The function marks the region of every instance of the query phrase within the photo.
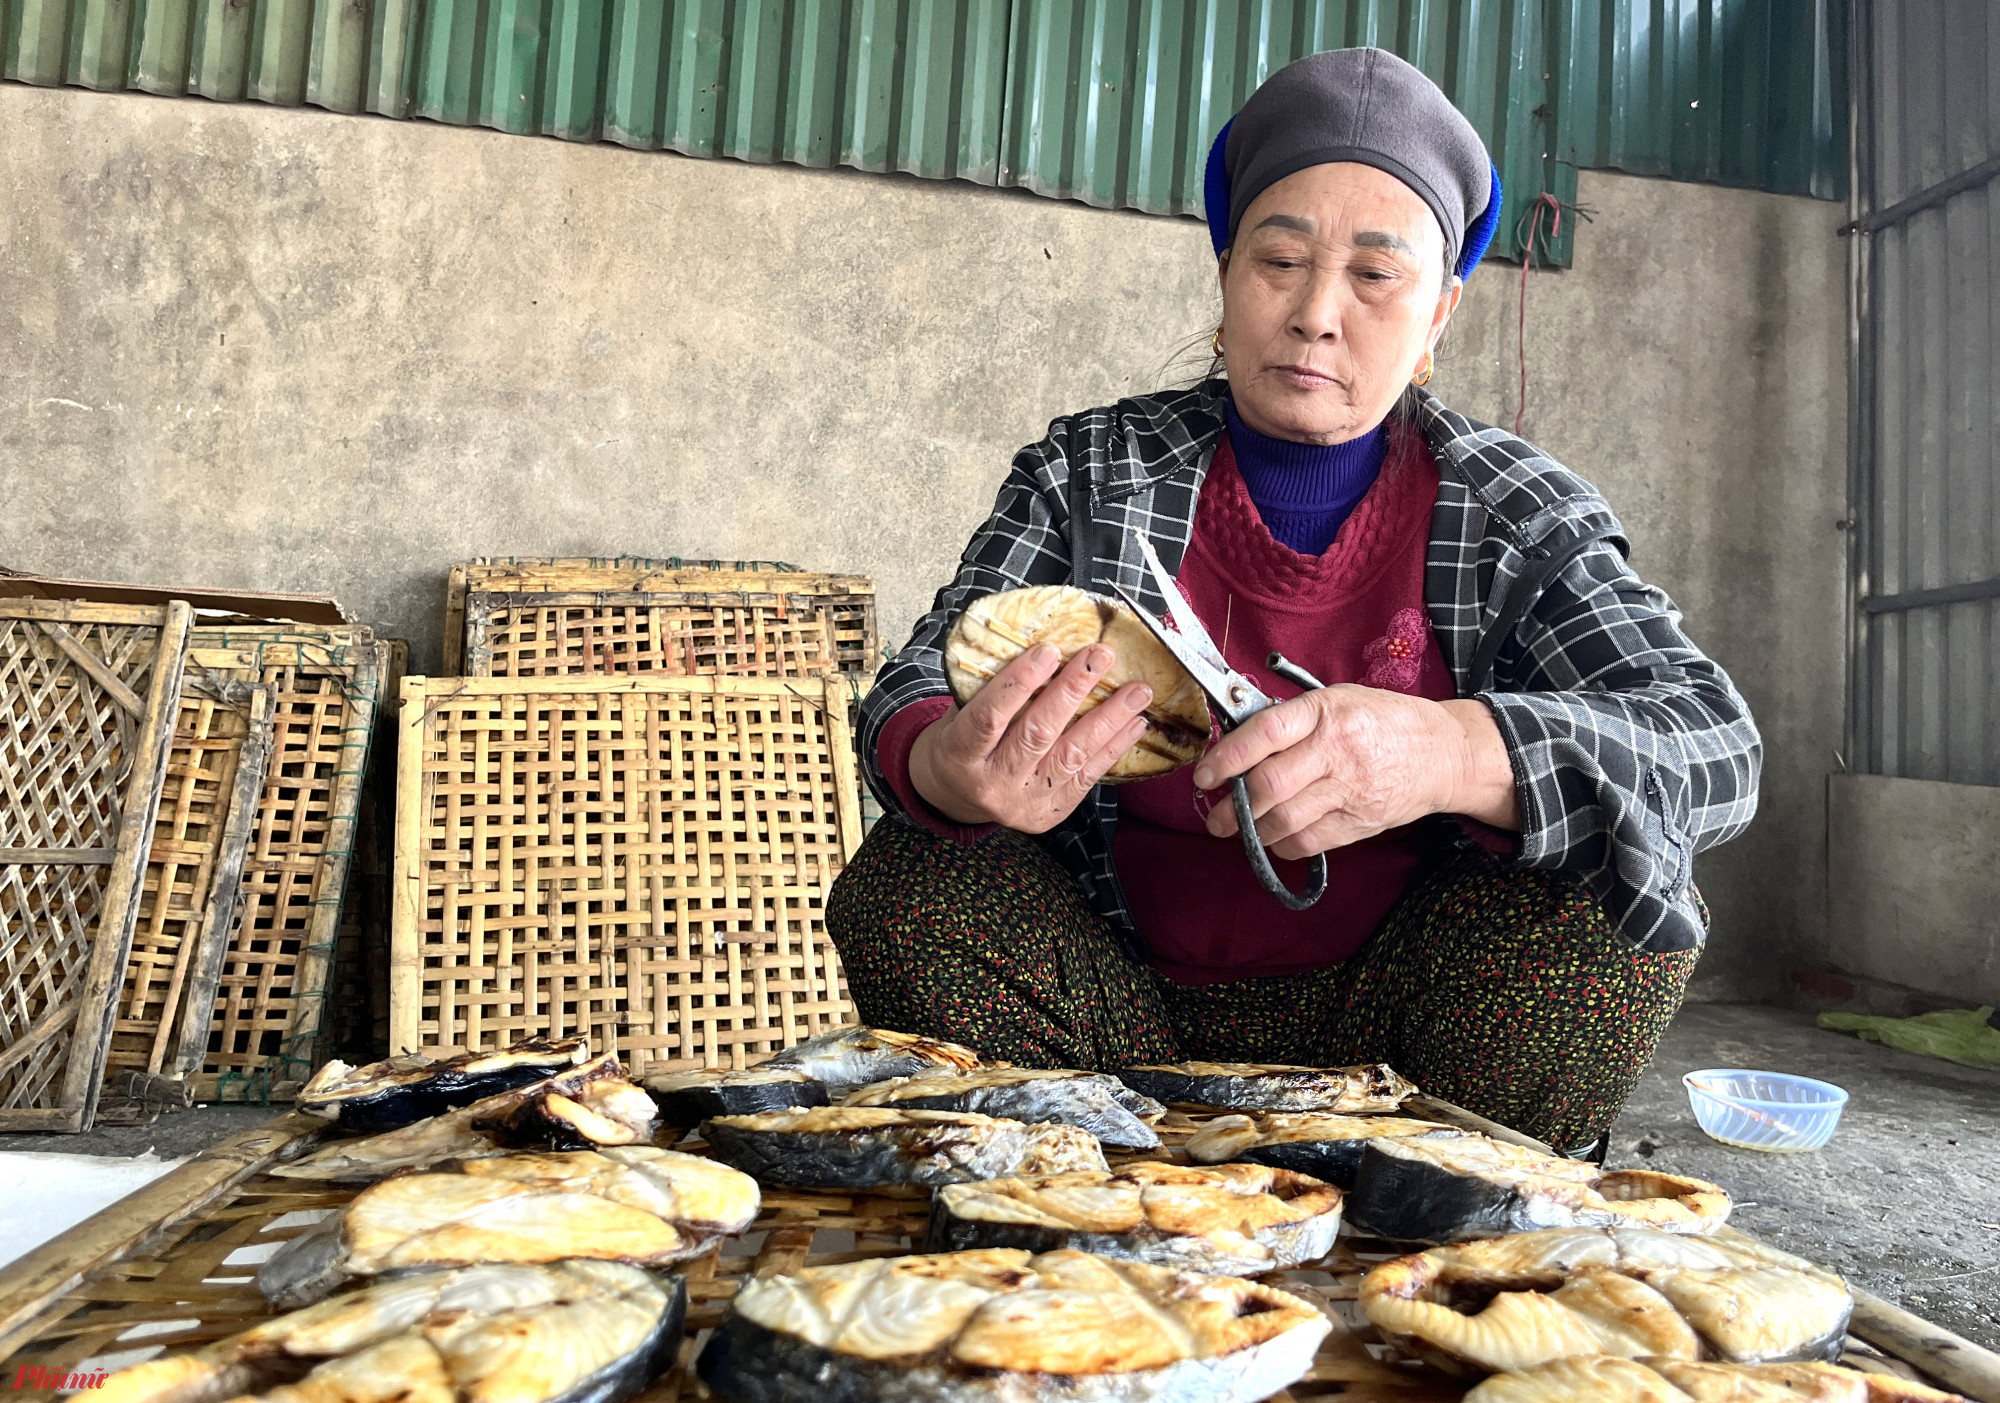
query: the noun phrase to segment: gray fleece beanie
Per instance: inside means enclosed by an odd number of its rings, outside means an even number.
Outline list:
[[[1469,271],[1468,226],[1482,254],[1497,214],[1499,181],[1477,132],[1437,86],[1417,68],[1383,49],[1361,48],[1322,52],[1299,60],[1276,72],[1255,92],[1226,127],[1211,162],[1209,219],[1220,248],[1233,244],[1243,214],[1263,190],[1295,172],[1320,163],[1355,162],[1375,167],[1399,179],[1427,203],[1444,233],[1446,269]],[[1218,214],[1216,176],[1226,178],[1227,230],[1215,229]]]

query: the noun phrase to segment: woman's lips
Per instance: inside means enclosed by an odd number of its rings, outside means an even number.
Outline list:
[[[1286,383],[1298,389],[1315,390],[1330,388],[1337,383],[1331,375],[1308,366],[1300,365],[1285,365],[1274,368],[1273,374]]]

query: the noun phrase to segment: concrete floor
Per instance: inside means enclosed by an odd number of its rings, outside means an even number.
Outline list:
[[[1854,1284],[1991,1349],[2000,1349],[2000,1075],[1897,1051],[1817,1028],[1810,1014],[1744,1005],[1696,1005],[1679,1014],[1614,1131],[1608,1164],[1690,1174],[1722,1185],[1736,1200],[1734,1223],[1779,1247],[1837,1269]],[[1804,1074],[1841,1085],[1851,1096],[1833,1140],[1818,1153],[1775,1155],[1731,1148],[1707,1138],[1698,1128],[1679,1078],[1688,1070],[1739,1067]]]
[[[1737,1199],[1736,1223],[1776,1245],[1836,1268],[1854,1283],[1989,1348],[2000,1349],[2000,1073],[1975,1071],[1816,1029],[1810,1015],[1758,1006],[1696,1004],[1679,1015],[1613,1133],[1609,1163],[1691,1174],[1723,1185]],[[1852,1097],[1833,1142],[1812,1155],[1770,1155],[1730,1148],[1706,1138],[1697,1127],[1679,1077],[1692,1069],[1734,1066],[1794,1072],[1829,1080],[1848,1089]],[[150,1126],[100,1129],[78,1136],[0,1136],[0,1149],[111,1156],[184,1156],[279,1113],[275,1107],[208,1106],[163,1117]]]

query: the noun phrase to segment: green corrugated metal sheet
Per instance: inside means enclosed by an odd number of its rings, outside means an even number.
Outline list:
[[[1556,158],[1577,165],[1844,200],[1847,183],[1846,5],[1843,0],[1570,0],[1558,7],[1562,21],[1556,36]]]
[[[1200,213],[1203,165],[1219,127],[1270,73],[1305,54],[1362,44],[1390,49],[1425,70],[1472,120],[1494,156],[1508,195],[1495,251],[1515,255],[1515,213],[1544,189],[1573,201],[1575,172],[1544,159],[1546,0],[1418,0],[1404,4],[1343,0],[1015,0],[1002,182],[1107,207],[1131,207],[1158,213]],[[1554,254],[1567,261],[1568,224]]]
[[[1097,205],[1172,214],[1200,213],[1202,163],[1215,130],[1267,74],[1304,53],[1364,43],[1392,49],[1428,72],[1471,118],[1493,151],[1509,195],[1497,249],[1516,254],[1517,213],[1544,190],[1571,201],[1580,165],[1839,197],[1845,185],[1844,25],[1839,0],[372,0],[0,0],[0,78],[319,107],[753,161],[853,167],[1016,186]],[[1568,258],[1569,222],[1553,256]]]

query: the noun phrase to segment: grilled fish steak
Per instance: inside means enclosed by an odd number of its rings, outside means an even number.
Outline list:
[[[764,1065],[745,1069],[706,1069],[654,1074],[641,1081],[667,1124],[689,1129],[714,1116],[739,1115],[828,1104],[827,1088],[798,1067]]]
[[[945,1186],[934,1197],[925,1251],[945,1252],[979,1248],[1021,1248],[1038,1252],[1071,1249],[1175,1269],[1227,1275],[1254,1275],[1314,1262],[1332,1249],[1341,1219],[1341,1191],[1307,1176],[1255,1164],[1197,1168],[1143,1161],[1111,1173],[1091,1171],[1034,1178],[993,1180]]]
[[[697,1364],[712,1393],[732,1403],[902,1403],[940,1399],[961,1403],[1125,1403],[1234,1403],[1268,1397],[1302,1377],[1331,1326],[1315,1307],[1282,1291],[1236,1278],[1194,1274],[1063,1250],[1033,1257],[1026,1251],[994,1250],[856,1262],[747,1281]]]
[[[967,1071],[894,1078],[859,1090],[843,1100],[843,1106],[871,1106],[968,1112],[1029,1123],[1063,1123],[1087,1130],[1106,1145],[1133,1150],[1156,1149],[1160,1138],[1138,1111],[1164,1116],[1166,1108],[1136,1094],[1114,1078],[1104,1074],[1078,1071],[1010,1068],[981,1068]]]
[[[271,1169],[276,1176],[336,1182],[370,1182],[404,1170],[426,1169],[456,1161],[492,1157],[520,1148],[573,1149],[645,1143],[651,1140],[656,1122],[652,1098],[624,1078],[616,1054],[606,1054],[520,1089],[502,1093],[409,1125],[359,1140],[338,1141],[298,1161]]]
[[[1464,1403],[1968,1403],[1959,1396],[1893,1375],[1866,1373],[1817,1362],[1749,1366],[1656,1359],[1638,1361],[1603,1356],[1565,1359],[1521,1372],[1493,1375],[1466,1394]]]
[[[1190,1137],[1183,1147],[1191,1160],[1201,1165],[1237,1161],[1264,1164],[1309,1175],[1348,1190],[1353,1189],[1367,1144],[1385,1138],[1432,1140],[1475,1138],[1471,1132],[1419,1120],[1398,1117],[1300,1113],[1279,1113],[1253,1117],[1242,1115],[1220,1116]]]
[[[1044,643],[1057,648],[1064,663],[1099,641],[1114,649],[1115,661],[1076,710],[1079,716],[1091,710],[1129,682],[1145,682],[1155,695],[1144,713],[1147,729],[1106,774],[1106,781],[1116,782],[1167,773],[1200,757],[1210,737],[1212,720],[1205,695],[1186,669],[1122,602],[1094,595],[1072,586],[1036,586],[991,594],[973,601],[955,621],[943,648],[948,683],[960,704],[969,703],[990,679],[1021,654]]]
[[[1322,1112],[1348,1114],[1393,1111],[1418,1089],[1385,1064],[1322,1068],[1269,1064],[1189,1062],[1167,1066],[1139,1066],[1122,1069],[1116,1075],[1130,1087],[1161,1102],[1230,1111],[1261,1112]]]
[[[1354,1229],[1397,1241],[1446,1243],[1549,1228],[1639,1226],[1679,1233],[1709,1233],[1726,1222],[1732,1202],[1722,1189],[1706,1181],[1646,1171],[1605,1171],[1590,1163],[1550,1157],[1480,1136],[1455,1138],[1379,1139],[1366,1143],[1346,1212]]]
[[[327,1063],[299,1093],[298,1110],[338,1122],[343,1128],[368,1133],[391,1130],[500,1093],[525,1087],[587,1060],[588,1039],[578,1038],[559,1041],[525,1041],[497,1051],[471,1053],[440,1061],[419,1057],[398,1057],[356,1068],[337,1060]]]
[[[1725,1243],[1642,1228],[1543,1230],[1443,1247],[1384,1263],[1364,1278],[1359,1299],[1369,1319],[1385,1336],[1439,1366],[1460,1372],[1522,1371],[1567,1356],[1594,1354],[1691,1360],[1704,1355],[1734,1364],[1836,1359],[1853,1303],[1844,1282],[1807,1262],[1753,1242]]]
[[[985,1179],[1107,1169],[1100,1145],[1088,1132],[1066,1124],[1028,1124],[974,1114],[872,1107],[818,1107],[736,1117],[718,1117],[704,1123],[700,1131],[716,1158],[766,1183],[825,1189],[859,1189],[899,1183],[932,1186]]]
[[[93,1395],[123,1403],[210,1403],[254,1394],[277,1403],[358,1403],[372,1398],[448,1403],[614,1403],[637,1393],[674,1362],[683,1333],[686,1302],[685,1281],[614,1263],[577,1261],[537,1266],[494,1264],[401,1276],[259,1324],[190,1354],[154,1358],[112,1375]]]
[[[464,1162],[457,1173],[415,1174],[389,1179],[361,1192],[345,1209],[279,1249],[259,1270],[259,1289],[279,1307],[292,1308],[318,1300],[349,1278],[487,1262],[544,1263],[568,1258],[607,1260],[657,1268],[698,1255],[720,1238],[742,1232],[754,1220],[761,1196],[748,1176],[703,1158],[642,1145],[592,1151],[514,1155]]]
[[[919,1075],[939,1069],[966,1071],[981,1065],[980,1056],[965,1046],[912,1034],[858,1027],[842,1027],[774,1054],[758,1065],[762,1068],[795,1068],[823,1085],[829,1098],[837,1100],[866,1085],[894,1077]]]

